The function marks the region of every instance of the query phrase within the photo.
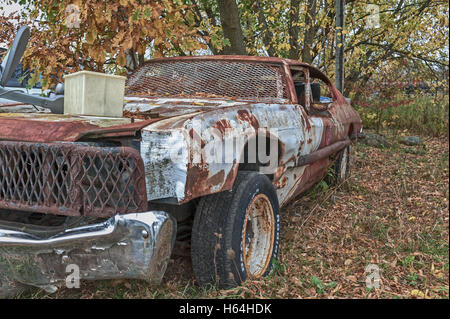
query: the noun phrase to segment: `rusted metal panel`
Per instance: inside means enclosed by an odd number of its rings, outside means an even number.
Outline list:
[[[329,157],[325,157],[309,165],[305,166],[303,173],[297,180],[295,187],[291,188],[290,193],[284,200],[283,204],[287,203],[288,200],[298,195],[307,190],[316,183],[320,181],[327,169],[332,162]]]
[[[69,143],[38,144],[34,143],[0,141],[0,208],[31,211],[69,216],[88,216],[109,217],[117,213],[138,212],[147,210],[147,203],[143,163],[139,154],[135,149],[124,147],[99,147],[85,146]]]
[[[158,120],[159,119],[139,120],[134,122],[130,119],[126,118],[106,118],[86,116],[70,116],[49,114],[15,113],[0,113],[0,140],[18,141],[50,143],[59,141],[70,142],[78,141],[83,138],[96,138],[109,137],[119,135],[124,135],[133,136],[142,128]]]
[[[297,160],[296,166],[302,166],[312,164],[315,162],[334,154],[341,150],[350,144],[350,139],[345,140],[337,142],[333,144],[329,145],[309,154],[300,156]]]
[[[290,102],[294,104],[297,104],[298,102],[298,98],[295,89],[294,83],[292,79],[292,75],[290,70],[289,68],[289,64],[285,61],[284,60],[283,66],[284,72],[287,78],[286,80],[288,88]]]
[[[19,141],[42,142],[65,141],[71,141],[76,139],[80,132],[87,130],[91,130],[95,128],[94,125],[83,122],[75,122],[65,121],[57,122],[28,120],[21,118],[0,118],[0,139],[4,140]]]

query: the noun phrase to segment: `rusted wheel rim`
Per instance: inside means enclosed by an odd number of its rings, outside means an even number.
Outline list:
[[[343,150],[342,157],[340,165],[340,177],[341,181],[344,181],[346,177],[347,167],[348,149],[346,148]]]
[[[273,251],[275,227],[274,214],[272,206],[268,197],[264,194],[260,194],[255,196],[247,210],[244,223],[243,238],[243,256],[245,269],[249,277],[254,278],[261,277],[268,269]]]

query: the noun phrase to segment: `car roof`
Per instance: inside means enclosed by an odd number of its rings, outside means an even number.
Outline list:
[[[316,67],[306,63],[300,61],[289,59],[276,57],[254,56],[232,55],[204,55],[200,56],[183,56],[171,57],[157,58],[146,61],[145,63],[154,63],[168,61],[178,61],[189,60],[206,61],[210,60],[229,61],[255,62],[264,63],[277,64],[291,66],[296,66],[305,67],[310,69],[310,74],[315,77],[328,80],[327,76],[321,70]]]

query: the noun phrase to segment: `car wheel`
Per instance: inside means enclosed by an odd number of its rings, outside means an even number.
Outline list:
[[[335,181],[336,184],[339,185],[343,183],[348,177],[349,176],[350,162],[350,145],[343,149],[338,153],[338,157],[334,165]]]
[[[216,285],[220,288],[231,288],[239,285],[248,278],[255,279],[260,278],[268,274],[272,267],[272,263],[278,253],[280,230],[280,215],[277,195],[271,181],[264,175],[254,172],[239,172],[232,190],[206,196],[200,200],[194,219],[191,242],[191,253],[193,269],[197,282],[201,285]]]

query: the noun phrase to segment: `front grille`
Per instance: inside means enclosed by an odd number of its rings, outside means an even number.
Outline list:
[[[287,98],[287,87],[281,66],[263,63],[236,61],[210,60],[191,60],[187,61],[173,60],[174,61],[149,62],[138,69],[128,77],[126,86],[127,88],[126,95],[171,96],[215,96],[235,98],[263,99],[272,98]]]
[[[108,217],[117,213],[140,212],[145,211],[147,207],[144,165],[138,151],[127,147],[97,147],[66,143],[39,144],[33,143],[0,141],[0,208],[12,209],[71,216],[85,216]]]

